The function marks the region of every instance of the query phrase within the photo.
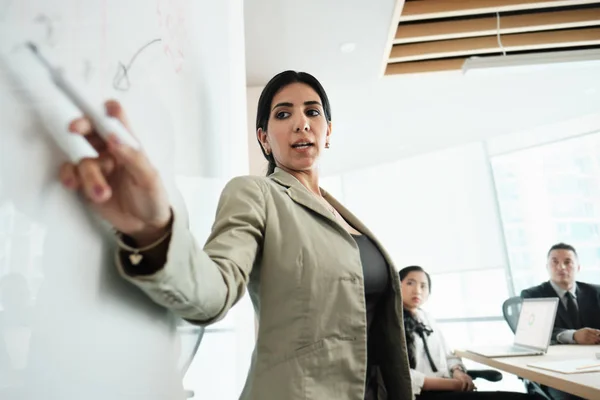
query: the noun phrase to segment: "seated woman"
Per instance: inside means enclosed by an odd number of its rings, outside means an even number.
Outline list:
[[[410,266],[399,271],[404,309],[404,321],[413,392],[418,400],[443,399],[532,399],[537,398],[527,394],[508,392],[476,392],[476,388],[460,358],[454,355],[449,349],[442,334],[431,317],[426,312],[420,308],[428,299],[431,288],[431,278],[420,266]]]

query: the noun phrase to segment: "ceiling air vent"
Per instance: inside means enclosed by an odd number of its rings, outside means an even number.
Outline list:
[[[591,54],[599,54],[600,44],[600,0],[544,0],[398,0],[384,63],[384,74],[388,75],[456,70],[461,70],[466,61],[475,57],[479,60],[489,57],[525,55],[551,53],[555,56],[559,53],[579,52],[589,50]]]

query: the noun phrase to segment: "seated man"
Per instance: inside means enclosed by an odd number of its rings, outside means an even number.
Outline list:
[[[550,280],[534,287],[523,290],[521,294],[521,298],[533,298],[558,297],[560,300],[556,315],[552,337],[553,343],[566,344],[600,344],[600,286],[576,281],[576,275],[581,269],[576,251],[571,245],[560,243],[551,247],[547,256],[547,268],[550,276]]]
[[[522,291],[521,298],[530,298],[558,297],[560,301],[557,310],[552,337],[553,344],[600,344],[600,286],[576,281],[576,274],[580,271],[580,266],[577,253],[573,246],[563,243],[558,243],[551,247],[547,255],[547,268],[550,276],[550,280],[539,285]],[[542,386],[543,390],[554,400],[571,400],[580,398],[548,387]]]

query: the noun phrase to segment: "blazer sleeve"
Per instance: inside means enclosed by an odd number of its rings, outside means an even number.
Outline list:
[[[185,207],[173,207],[173,226],[165,265],[152,275],[133,275],[126,273],[123,264],[128,259],[117,254],[117,268],[123,277],[146,293],[153,301],[171,310],[183,318],[199,324],[209,324],[223,318],[231,307],[243,296],[248,279],[262,244],[266,220],[265,199],[262,183],[258,177],[245,176],[232,179],[222,191],[211,233],[203,249],[198,245],[189,229]],[[127,271],[136,269],[129,264]]]
[[[527,298],[533,298],[534,296],[532,292],[532,289],[525,289],[521,291],[520,297],[524,299]]]

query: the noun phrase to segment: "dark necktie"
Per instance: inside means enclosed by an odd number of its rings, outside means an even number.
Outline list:
[[[424,349],[429,362],[431,368],[434,373],[439,371],[436,366],[430,353],[429,346],[428,348],[427,338],[433,331],[429,329],[420,322],[415,328],[415,332],[420,336],[422,340],[424,345]]]
[[[573,325],[572,328],[575,329],[581,329],[581,323],[580,319],[578,306],[575,302],[573,294],[568,291],[565,295],[567,302],[567,311]]]

